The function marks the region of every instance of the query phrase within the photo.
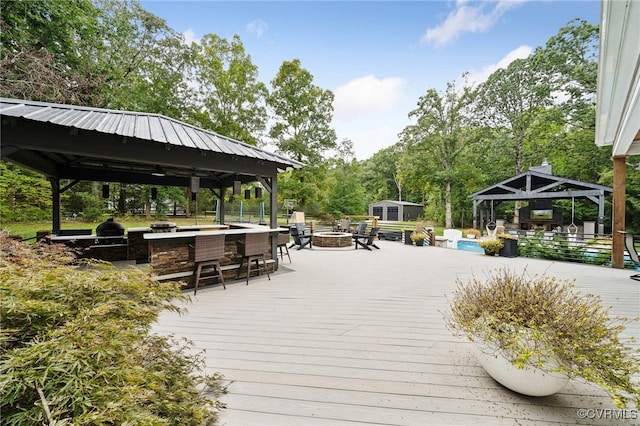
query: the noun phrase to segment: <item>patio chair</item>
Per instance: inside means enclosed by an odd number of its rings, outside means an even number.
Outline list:
[[[350,230],[350,219],[342,219],[340,222],[339,232],[349,232]]]
[[[634,243],[634,234],[626,232],[624,232],[625,240],[625,247],[627,251],[630,258],[636,267],[640,267],[640,259]],[[630,276],[631,279],[638,281],[640,281],[640,274],[635,274]]]
[[[220,263],[220,259],[224,259],[225,241],[225,235],[201,235],[195,237],[195,263],[194,286],[194,295],[196,294],[200,280],[205,279],[213,278],[217,277],[222,284],[224,289],[226,289]],[[212,268],[214,275],[202,276],[203,268]]]
[[[291,248],[297,245],[299,250],[307,246],[312,249],[312,234],[305,234],[304,225],[303,223],[296,223],[295,226],[291,227],[291,235],[295,241],[288,247]]]
[[[366,230],[367,224],[367,222],[361,222],[358,226],[354,234],[352,235],[364,235]]]
[[[236,277],[238,278],[245,260],[247,260],[247,267],[246,286],[248,283],[252,268],[252,263],[254,262],[259,276],[260,268],[264,270],[270,281],[270,276],[266,264],[266,259],[265,254],[270,251],[269,233],[264,232],[258,233],[246,233],[244,241],[237,241],[238,254],[242,256],[241,262],[237,270]],[[262,267],[260,266],[259,261],[262,260]]]
[[[290,257],[288,245],[290,241],[290,230],[286,232],[282,232],[278,233],[277,238],[277,248],[282,261],[284,260],[284,256],[285,250],[291,264],[291,259]]]
[[[379,230],[379,227],[373,227],[368,234],[354,234],[353,237],[355,244],[355,249],[357,250],[359,246],[370,251],[372,246],[378,250],[379,248],[374,242]]]

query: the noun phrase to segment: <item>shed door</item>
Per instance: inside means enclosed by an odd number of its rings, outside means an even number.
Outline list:
[[[381,206],[376,206],[372,207],[372,215],[375,216],[379,217],[380,219],[384,220],[383,215],[383,207]]]
[[[387,220],[392,221],[398,221],[398,217],[399,209],[397,206],[388,206],[387,209]]]

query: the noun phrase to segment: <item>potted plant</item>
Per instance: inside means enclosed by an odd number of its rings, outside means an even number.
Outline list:
[[[503,243],[503,247],[498,251],[498,255],[502,257],[518,257],[518,239],[517,235],[507,234],[499,234],[498,237]]]
[[[513,390],[529,395],[547,395],[548,391],[529,390],[527,386],[550,379],[566,382],[568,378],[577,377],[601,387],[609,393],[614,403],[622,409],[631,401],[637,407],[640,402],[640,384],[637,379],[640,369],[640,349],[624,342],[620,335],[628,321],[624,318],[611,317],[598,296],[576,292],[571,281],[563,281],[544,275],[528,276],[527,271],[517,274],[504,268],[489,273],[485,282],[474,277],[465,284],[459,280],[445,319],[451,331],[481,345],[476,352],[488,359],[481,361],[491,375],[491,360],[504,359],[512,370],[506,371],[500,366],[494,379]],[[519,377],[520,373],[528,377]]]
[[[414,231],[410,236],[411,241],[415,243],[417,247],[418,246],[423,246],[424,244],[424,240],[429,236],[424,232],[420,232]]]
[[[472,228],[468,228],[470,229],[466,229],[465,232],[466,238],[473,239],[477,239],[481,237],[481,233],[479,230]]]
[[[484,249],[485,254],[491,256],[495,256],[504,245],[502,241],[498,238],[486,238],[479,241],[478,245]]]

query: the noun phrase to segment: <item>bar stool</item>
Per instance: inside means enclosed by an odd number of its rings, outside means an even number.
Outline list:
[[[246,284],[248,285],[252,267],[252,262],[255,262],[259,274],[261,268],[259,264],[259,260],[262,260],[262,266],[270,281],[270,276],[266,264],[266,259],[265,254],[270,251],[269,240],[269,234],[266,232],[261,232],[259,233],[246,233],[244,241],[237,241],[238,252],[242,257],[241,263],[237,270],[236,278],[238,278],[245,259],[247,260],[247,269]]]
[[[291,260],[288,248],[288,244],[290,240],[290,231],[286,231],[288,232],[284,232],[278,233],[277,238],[277,247],[279,251],[282,262],[284,258],[284,253],[283,249],[286,250],[286,254],[288,257],[291,264]]]
[[[224,258],[225,240],[225,235],[201,235],[195,237],[195,272],[194,295],[196,294],[200,280],[217,277],[222,284],[224,289],[226,289],[220,265],[220,259]],[[206,267],[213,267],[213,275],[202,276],[202,270]]]

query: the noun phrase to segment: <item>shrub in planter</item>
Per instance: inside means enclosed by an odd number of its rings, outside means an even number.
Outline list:
[[[483,248],[486,254],[491,255],[495,255],[504,245],[502,241],[498,238],[487,238],[479,241],[479,247]]]
[[[204,361],[202,354],[191,352],[189,342],[150,334],[150,328],[162,309],[178,310],[170,301],[182,297],[176,286],[153,281],[147,272],[134,268],[119,270],[110,265],[94,261],[78,264],[72,255],[63,248],[52,245],[30,244],[13,241],[0,234],[0,312],[2,319],[0,363],[0,409],[4,425],[57,424],[91,425],[102,424],[158,424],[207,425],[216,421],[216,412],[223,406],[214,399],[223,389],[218,375],[208,376],[203,373]]]
[[[637,407],[640,400],[640,384],[637,379],[640,372],[640,351],[621,339],[620,334],[629,320],[610,316],[609,309],[604,308],[599,297],[589,294],[580,294],[573,287],[573,283],[546,276],[528,276],[526,272],[518,274],[507,269],[500,269],[490,273],[484,282],[474,277],[467,284],[459,281],[445,317],[448,327],[456,334],[460,334],[472,341],[480,340],[496,348],[517,368],[534,367],[553,373],[563,373],[570,377],[578,377],[599,386],[609,393],[614,403],[622,409],[631,401]],[[554,369],[549,371],[549,358]]]
[[[424,232],[418,232],[414,231],[410,236],[411,241],[415,243],[417,245],[423,245],[425,239],[429,236]]]

